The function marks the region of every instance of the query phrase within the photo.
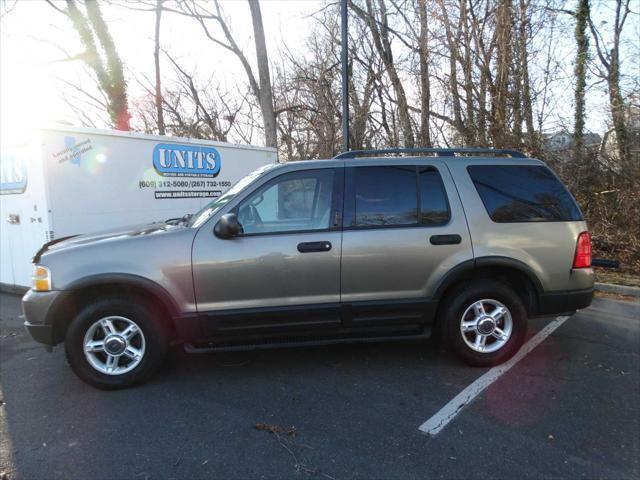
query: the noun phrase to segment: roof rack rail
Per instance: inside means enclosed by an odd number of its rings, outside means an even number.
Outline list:
[[[353,159],[361,156],[372,155],[399,154],[411,154],[432,153],[440,157],[455,157],[455,154],[488,154],[497,155],[495,154],[507,155],[513,158],[528,158],[525,154],[516,150],[485,148],[392,148],[388,149],[356,150],[343,152],[332,158],[335,159]]]

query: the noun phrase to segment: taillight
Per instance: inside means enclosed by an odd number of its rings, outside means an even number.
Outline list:
[[[591,266],[591,234],[588,232],[583,232],[579,234],[577,241],[573,266],[573,268],[586,268]]]

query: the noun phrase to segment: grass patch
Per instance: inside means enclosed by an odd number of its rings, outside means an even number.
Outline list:
[[[614,270],[595,268],[595,281],[599,283],[603,283],[620,285],[640,287],[640,275],[617,272]]]

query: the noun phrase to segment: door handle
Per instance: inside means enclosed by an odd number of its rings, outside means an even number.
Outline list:
[[[297,244],[297,248],[300,253],[317,252],[330,251],[332,247],[331,243],[327,241],[318,241],[314,242],[305,242]]]
[[[451,245],[460,244],[462,240],[461,236],[457,234],[452,234],[448,235],[434,235],[430,237],[430,243],[433,245]]]

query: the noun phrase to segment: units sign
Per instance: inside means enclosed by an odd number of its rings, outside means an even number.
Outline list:
[[[155,146],[153,152],[153,164],[156,171],[163,176],[194,177],[216,177],[220,171],[221,165],[221,161],[219,153],[215,148],[208,146],[184,145],[165,143],[160,143]]]

